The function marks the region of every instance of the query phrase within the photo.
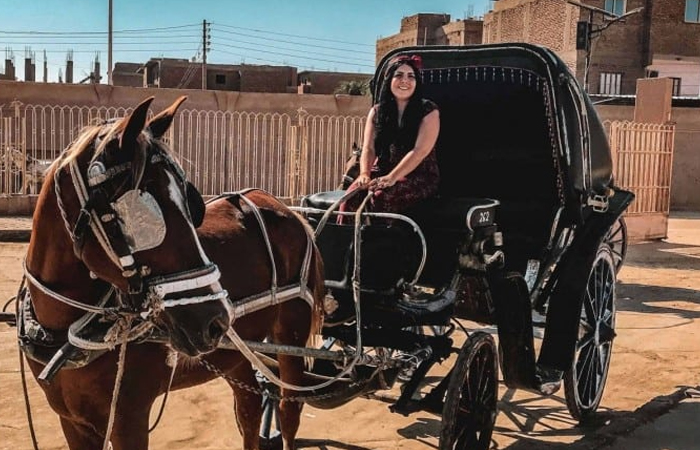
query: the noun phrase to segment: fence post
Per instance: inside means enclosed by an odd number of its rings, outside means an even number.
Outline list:
[[[17,100],[13,100],[10,105],[14,110],[14,141],[11,146],[21,155],[21,162],[19,167],[21,182],[20,180],[19,193],[23,194],[27,194],[28,181],[27,172],[27,151],[25,141],[26,124],[21,116],[21,108],[23,103]]]
[[[290,125],[290,150],[289,179],[290,180],[288,194],[292,202],[296,202],[297,200],[305,190],[302,188],[306,186],[305,174],[306,160],[308,157],[308,136],[306,124],[306,117],[308,114],[301,106],[297,111],[297,125]]]

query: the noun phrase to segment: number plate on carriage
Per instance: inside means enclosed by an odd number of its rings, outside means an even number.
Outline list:
[[[473,207],[469,210],[466,220],[467,222],[467,226],[471,229],[493,225],[495,221],[496,208],[496,204],[489,204],[485,205],[481,205]]]

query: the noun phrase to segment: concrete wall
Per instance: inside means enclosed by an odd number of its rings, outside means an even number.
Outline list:
[[[17,100],[25,104],[54,105],[133,107],[148,96],[156,96],[152,108],[154,112],[168,106],[180,95],[187,95],[188,99],[182,108],[208,110],[273,112],[295,114],[300,107],[312,114],[345,115],[366,115],[371,102],[368,97],[360,96],[301,95],[293,94],[215,91],[207,91],[188,89],[137,88],[101,85],[78,85],[31,83],[0,81],[0,105],[3,109],[8,108],[11,102]]]
[[[312,114],[365,116],[372,100],[364,96],[348,96],[248,93],[235,92],[114,87],[103,85],[74,85],[31,83],[0,81],[0,106],[5,112],[13,101],[18,100],[25,104],[93,106],[111,106],[132,107],[148,96],[156,96],[152,109],[158,111],[168,106],[180,95],[187,95],[188,99],[182,108],[207,110],[275,112],[293,115],[301,108]],[[684,108],[674,107],[671,120],[677,122],[670,207],[674,210],[689,210],[700,211],[700,108]],[[634,106],[597,105],[597,110],[603,120],[633,120]]]
[[[676,123],[674,156],[673,160],[671,194],[671,209],[682,211],[700,211],[700,108],[687,108],[673,107],[671,120]],[[634,112],[634,106],[620,106],[598,105],[597,110],[602,120],[633,120]]]

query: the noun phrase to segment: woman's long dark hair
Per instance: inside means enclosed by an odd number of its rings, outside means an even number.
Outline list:
[[[400,148],[410,150],[415,144],[420,123],[423,117],[422,96],[422,82],[419,65],[413,58],[400,57],[390,64],[385,73],[379,95],[375,121],[375,135],[374,146],[380,170],[384,174],[389,168],[389,148],[392,143]],[[401,124],[398,123],[398,109],[396,101],[391,91],[391,83],[398,66],[409,65],[414,71],[416,82],[415,90],[409,101],[403,113]]]

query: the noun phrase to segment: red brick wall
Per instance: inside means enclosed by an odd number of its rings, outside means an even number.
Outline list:
[[[241,92],[253,92],[284,93],[292,91],[296,92],[297,86],[297,73],[296,68],[283,66],[279,67],[244,67],[240,69],[241,76],[240,83],[240,88]]]
[[[622,22],[614,23],[604,30],[598,37],[594,38],[592,44],[591,63],[589,73],[589,92],[596,93],[600,92],[600,77],[602,72],[615,73],[622,73],[621,94],[634,94],[636,90],[636,79],[644,77],[645,67],[647,65],[645,49],[646,45],[644,14],[635,14],[628,17]],[[647,0],[627,0],[627,11],[646,5]],[[589,0],[584,3],[600,8],[604,7],[604,0]],[[600,16],[598,15],[596,24],[600,24]]]
[[[653,53],[668,54],[687,56],[700,56],[700,23],[685,23],[685,8],[686,0],[656,0],[651,10],[651,31],[650,35],[651,49]]]
[[[393,49],[407,46],[426,45],[452,45],[481,44],[482,38],[483,21],[477,20],[458,20],[451,23],[449,14],[418,14],[402,18],[400,32],[394,35],[385,38],[381,38],[376,41],[376,51],[375,64],[378,65],[382,58]]]
[[[483,21],[479,20],[457,20],[457,21],[446,24],[441,27],[442,34],[444,37],[440,44],[455,45],[461,45],[482,44]]]
[[[573,72],[576,72],[577,53],[575,49],[576,23],[579,19],[579,9],[563,0],[501,0],[495,4],[495,10],[484,16],[484,32],[483,41],[487,43],[510,42],[527,42],[542,45],[554,50]]]

